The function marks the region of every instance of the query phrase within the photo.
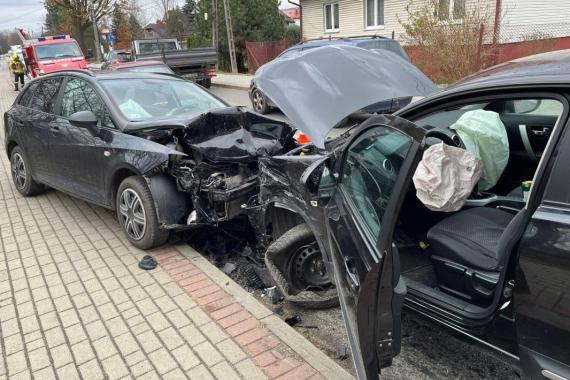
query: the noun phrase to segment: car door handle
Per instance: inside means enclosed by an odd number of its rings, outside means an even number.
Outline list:
[[[353,291],[358,291],[360,286],[360,284],[356,267],[354,260],[351,258],[344,258],[344,263],[347,275],[350,282],[350,286]]]
[[[60,129],[60,127],[58,126],[53,126],[49,129],[54,133],[59,133]]]
[[[550,133],[550,128],[544,127],[546,128],[539,129],[541,130],[533,129],[532,128],[531,133],[536,136],[548,136]]]

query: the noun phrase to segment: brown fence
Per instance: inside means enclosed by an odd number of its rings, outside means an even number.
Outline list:
[[[257,69],[262,65],[272,60],[283,51],[295,43],[288,40],[280,40],[278,41],[250,42],[246,42],[246,48],[248,63],[248,69],[250,74],[254,74]]]

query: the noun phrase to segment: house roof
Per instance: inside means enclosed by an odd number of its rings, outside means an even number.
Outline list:
[[[159,21],[159,22],[147,24],[144,28],[145,31],[153,31],[157,33],[157,34],[162,37],[167,35],[167,29],[165,24]]]

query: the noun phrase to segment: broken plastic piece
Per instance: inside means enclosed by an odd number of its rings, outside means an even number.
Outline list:
[[[285,321],[288,325],[293,326],[294,326],[302,322],[302,320],[300,316],[296,315],[291,317],[285,318]]]
[[[144,270],[151,270],[156,268],[157,264],[156,260],[151,256],[147,255],[145,255],[141,260],[139,263],[139,268],[143,269]]]
[[[346,347],[342,347],[337,349],[337,356],[339,360],[346,360],[348,357],[348,348]]]
[[[267,295],[269,298],[272,304],[276,304],[282,301],[283,301],[284,297],[280,290],[275,286],[270,288],[266,289]]]
[[[224,273],[228,275],[232,273],[237,267],[234,263],[226,262],[223,267],[222,270]]]

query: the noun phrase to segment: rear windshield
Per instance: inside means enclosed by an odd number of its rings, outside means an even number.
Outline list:
[[[58,59],[62,58],[83,57],[80,49],[76,42],[65,42],[63,43],[52,44],[46,45],[41,45],[35,46],[35,50],[38,61],[39,60]]]
[[[140,78],[116,79],[109,79],[101,80],[100,83],[123,114],[130,121],[145,121],[176,117],[189,118],[214,109],[226,106],[223,102],[193,83],[181,80],[174,80],[166,77],[162,79]]]
[[[145,41],[143,42],[139,42],[139,47],[140,53],[145,53],[158,52],[163,50],[166,51],[172,50],[176,50],[176,43],[173,41]]]
[[[120,67],[117,69],[123,71],[136,72],[159,73],[164,73],[173,74],[173,71],[166,65],[162,65],[156,64],[158,65],[133,66],[135,67]]]

